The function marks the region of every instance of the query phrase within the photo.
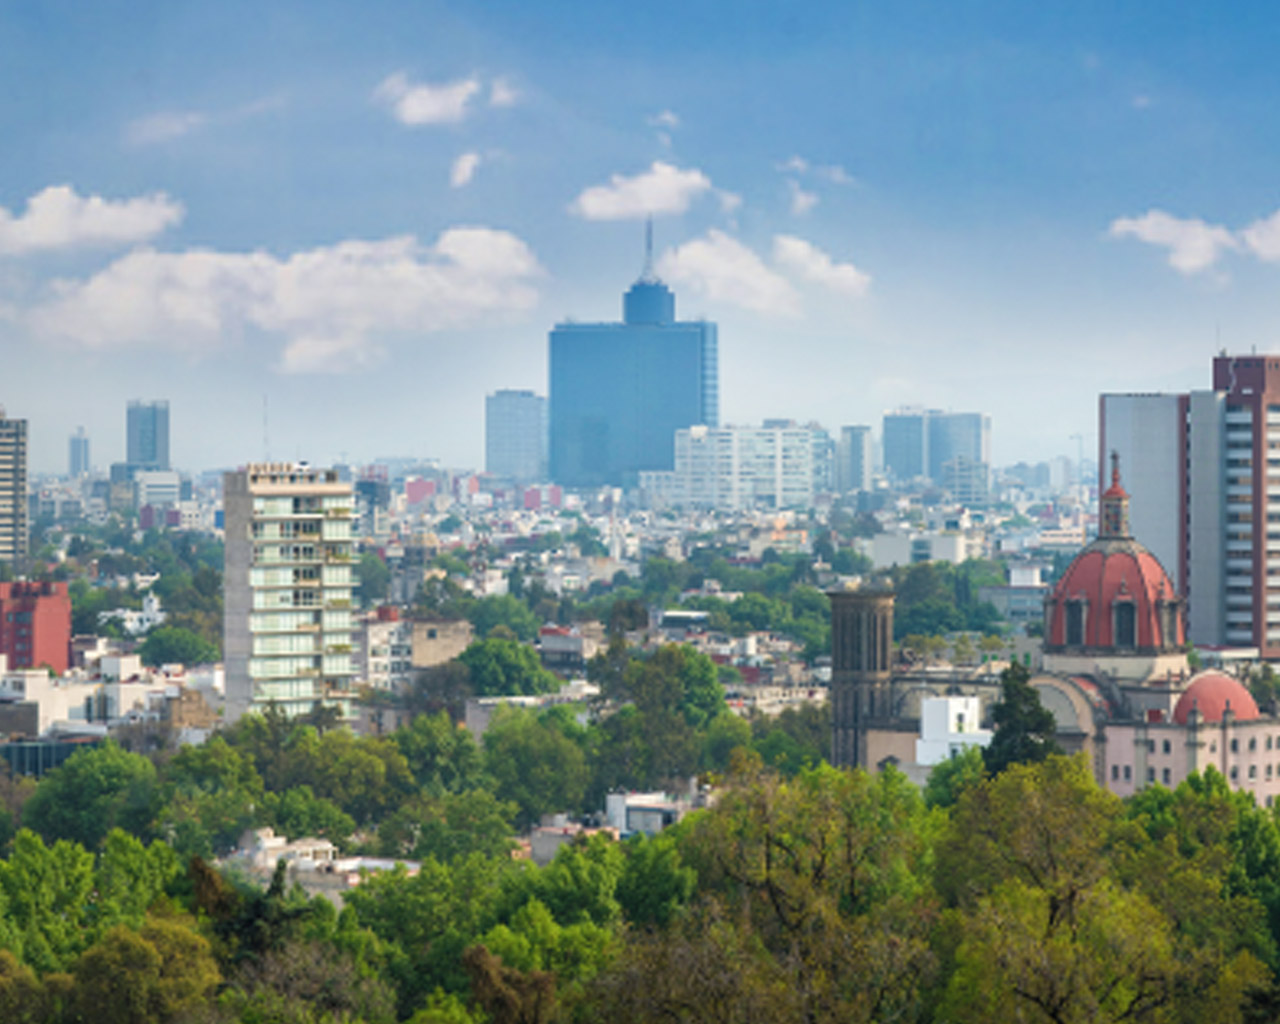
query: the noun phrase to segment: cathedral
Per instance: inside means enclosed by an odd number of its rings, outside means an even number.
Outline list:
[[[1046,599],[1042,661],[1030,682],[1056,721],[1058,743],[1069,753],[1085,753],[1099,783],[1124,797],[1153,782],[1172,788],[1192,773],[1213,766],[1235,787],[1252,792],[1260,805],[1271,806],[1280,791],[1280,719],[1263,715],[1242,682],[1218,670],[1191,672],[1185,648],[1185,605],[1159,561],[1129,533],[1128,497],[1113,455],[1111,483],[1100,499],[1099,536],[1076,556]],[[905,669],[892,663],[893,593],[887,587],[865,583],[832,592],[832,763],[875,770],[890,763],[907,769],[915,764],[923,701],[930,697],[965,696],[978,698],[985,722],[1000,693],[999,675],[991,669],[945,673]]]

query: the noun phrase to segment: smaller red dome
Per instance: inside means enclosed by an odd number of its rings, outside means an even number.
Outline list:
[[[1204,723],[1217,723],[1221,721],[1228,704],[1237,721],[1248,721],[1260,718],[1260,712],[1251,694],[1239,681],[1219,672],[1209,671],[1197,675],[1179,699],[1173,711],[1174,720],[1180,725],[1185,725],[1194,706]]]

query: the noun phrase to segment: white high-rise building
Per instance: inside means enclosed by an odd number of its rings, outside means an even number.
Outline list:
[[[349,718],[354,676],[352,595],[355,583],[353,549],[354,496],[351,483],[340,481],[336,471],[315,469],[303,464],[265,463],[224,475],[225,566],[224,585],[224,653],[228,717],[231,722],[247,711],[262,711],[273,701],[290,716],[308,712],[318,703],[339,708]]]
[[[18,571],[24,571],[28,550],[28,474],[27,421],[23,419],[6,419],[4,407],[0,405],[0,562]]]
[[[547,472],[547,400],[528,390],[501,390],[486,396],[485,439],[486,451],[485,472],[504,479],[525,483],[545,480]]]
[[[809,508],[814,502],[814,433],[809,427],[718,427],[697,426],[676,431],[672,502],[682,506],[731,510],[755,507],[782,508]]]

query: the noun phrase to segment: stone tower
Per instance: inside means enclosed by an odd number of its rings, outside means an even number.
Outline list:
[[[866,731],[876,720],[892,718],[890,661],[892,654],[894,593],[886,586],[862,584],[828,592],[832,613],[832,677],[830,695],[832,706],[832,763],[838,767],[874,768],[867,763]]]

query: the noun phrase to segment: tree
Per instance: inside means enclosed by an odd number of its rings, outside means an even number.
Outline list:
[[[511,696],[553,692],[559,688],[560,681],[554,674],[544,668],[532,648],[518,642],[496,638],[489,638],[471,644],[457,659],[469,669],[472,690],[478,696]]]
[[[623,870],[618,879],[615,894],[627,920],[635,926],[666,928],[677,913],[691,901],[696,885],[696,872],[682,862],[677,839],[672,835],[663,833],[651,839],[640,834],[627,841],[625,851],[627,856]]]
[[[63,840],[48,846],[32,831],[22,828],[14,838],[12,854],[5,860],[0,860],[0,889],[4,905],[0,907],[0,939],[7,948],[20,949],[23,960],[42,973],[67,969],[90,941],[87,926],[87,917],[93,885],[93,856],[77,844]]]
[[[482,753],[469,730],[455,723],[446,712],[441,711],[431,715],[425,714],[415,716],[410,724],[391,734],[390,738],[405,758],[417,785],[433,795],[462,791],[476,787],[483,774]]]
[[[1001,699],[993,706],[992,717],[995,731],[991,744],[983,751],[984,762],[989,773],[996,775],[1015,763],[1040,761],[1061,751],[1055,740],[1056,724],[1052,714],[1041,703],[1038,695],[1029,682],[1031,672],[1023,665],[1014,661],[1001,675]]]
[[[191,630],[180,626],[167,625],[158,627],[149,633],[139,649],[139,653],[144,663],[153,666],[174,663],[186,665],[208,664],[219,660],[218,648]]]
[[[518,807],[517,824],[526,828],[537,823],[543,815],[576,810],[581,806],[587,781],[586,759],[581,747],[556,726],[527,711],[501,708],[495,714],[484,736],[485,766],[495,781],[495,793],[500,799],[514,801]]]
[[[386,563],[375,551],[364,551],[355,567],[355,573],[360,601],[363,607],[370,607],[385,600],[389,591],[390,572]]]
[[[490,791],[480,789],[461,793],[446,793],[437,798],[420,797],[408,803],[380,825],[378,832],[378,848],[381,855],[391,857],[410,857],[419,861],[430,856],[443,863],[476,853],[489,857],[509,856],[513,846],[512,836],[517,807],[514,802],[498,800]]]
[[[948,808],[954,806],[964,792],[984,779],[986,774],[982,748],[975,745],[966,747],[960,752],[936,765],[930,772],[923,791],[926,804],[930,807]]]
[[[135,835],[146,835],[158,811],[155,767],[147,758],[126,752],[110,741],[99,748],[77,752],[45,778],[24,808],[24,823],[50,841],[64,839],[74,841],[91,850],[96,850],[109,830],[117,826]]]
[[[487,596],[475,602],[468,615],[477,635],[482,638],[488,637],[495,626],[502,625],[511,630],[518,639],[526,643],[532,642],[537,636],[539,622],[525,603],[508,594]]]

